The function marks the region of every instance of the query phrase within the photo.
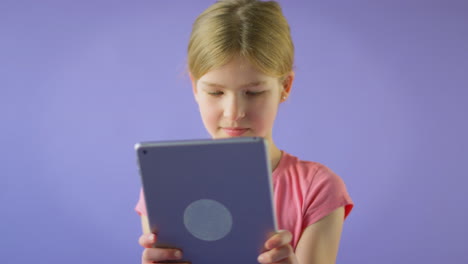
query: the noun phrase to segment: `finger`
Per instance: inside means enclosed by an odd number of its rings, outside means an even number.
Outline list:
[[[139,239],[139,243],[142,247],[147,248],[152,248],[154,245],[156,241],[156,235],[154,234],[142,234]]]
[[[259,255],[258,260],[261,263],[276,263],[278,262],[287,260],[293,253],[292,247],[290,245],[286,245],[286,246],[275,248]]]
[[[265,244],[265,248],[268,250],[279,247],[287,245],[292,241],[292,233],[287,230],[281,230],[279,231],[269,239],[267,241]]]
[[[172,262],[174,261],[168,262],[160,262],[162,261],[156,263],[161,264],[191,264],[191,262]],[[154,263],[153,261],[152,263]]]
[[[142,257],[143,263],[149,262],[150,263],[154,261],[161,262],[163,262],[167,260],[178,260],[182,258],[182,253],[181,251],[177,249],[155,248],[146,248],[143,252]]]
[[[284,259],[286,260],[283,260],[279,262],[275,262],[274,264],[291,264],[292,262],[288,259]]]

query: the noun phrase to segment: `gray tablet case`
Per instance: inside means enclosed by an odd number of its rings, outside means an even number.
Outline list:
[[[202,264],[221,263],[257,263],[257,257],[262,251],[264,243],[271,234],[277,230],[273,203],[271,172],[266,141],[261,138],[242,137],[225,139],[153,142],[140,143],[135,145],[151,231],[158,234],[158,247],[181,248],[185,261]]]

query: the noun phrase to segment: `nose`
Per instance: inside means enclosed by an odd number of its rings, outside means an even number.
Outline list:
[[[240,98],[236,95],[233,95],[228,98],[225,98],[224,115],[224,117],[233,121],[236,121],[241,119],[246,116],[245,115],[245,103],[244,103],[242,98]]]

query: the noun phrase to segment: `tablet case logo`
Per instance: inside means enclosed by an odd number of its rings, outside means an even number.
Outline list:
[[[208,241],[214,241],[222,239],[229,234],[232,228],[233,220],[230,212],[222,203],[209,199],[200,199],[190,204],[184,211],[184,224],[186,228],[192,235],[201,240]]]

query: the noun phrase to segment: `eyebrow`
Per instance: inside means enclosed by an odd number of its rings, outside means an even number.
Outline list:
[[[264,84],[267,83],[264,81],[256,81],[243,85],[240,86],[243,88],[252,87]],[[200,81],[204,84],[211,87],[218,88],[226,88],[226,86],[220,84],[214,83],[204,81]]]

